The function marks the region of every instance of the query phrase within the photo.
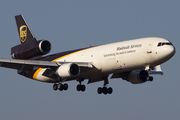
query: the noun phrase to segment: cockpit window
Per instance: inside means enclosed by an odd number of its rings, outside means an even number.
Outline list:
[[[158,43],[158,46],[162,46],[162,43]]]
[[[159,42],[157,46],[170,45],[172,45],[172,43],[168,42],[160,42],[160,44]]]

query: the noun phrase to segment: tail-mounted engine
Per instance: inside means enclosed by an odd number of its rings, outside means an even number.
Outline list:
[[[49,41],[45,40],[42,40],[38,41],[34,43],[27,45],[21,45],[23,44],[13,47],[11,50],[11,54],[13,59],[29,59],[37,56],[44,55],[50,52],[51,48],[51,45]]]
[[[149,75],[148,71],[144,70],[135,70],[131,72],[130,72],[127,78],[127,81],[131,82],[132,84],[136,84],[143,83],[149,80]]]

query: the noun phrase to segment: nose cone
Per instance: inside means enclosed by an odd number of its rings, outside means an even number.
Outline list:
[[[173,57],[176,51],[175,47],[172,45],[168,46],[166,46],[167,52],[167,56],[171,57],[169,58]]]
[[[174,46],[175,45],[171,45],[173,46],[171,54],[172,54],[173,57],[176,52],[176,50]]]
[[[172,45],[166,45],[162,47],[162,52],[161,50],[163,58],[165,61],[166,61],[173,57],[176,51],[175,47]]]

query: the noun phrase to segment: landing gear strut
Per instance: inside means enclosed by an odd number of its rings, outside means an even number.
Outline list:
[[[151,82],[153,81],[153,76],[149,76],[148,81],[152,81]],[[149,75],[151,70],[152,69],[153,70],[155,69],[153,68],[151,68],[151,69],[148,69],[148,70]]]
[[[97,90],[98,94],[102,94],[102,93],[106,95],[107,94],[112,94],[113,90],[111,87],[107,88],[107,84],[109,84],[108,77],[107,75],[104,79],[104,87],[101,88],[100,86]]]

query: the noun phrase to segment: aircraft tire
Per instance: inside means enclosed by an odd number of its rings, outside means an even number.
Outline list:
[[[102,94],[102,88],[100,86],[97,90],[98,94]]]
[[[81,90],[83,93],[86,89],[86,86],[85,85],[81,85]]]
[[[57,83],[57,88],[60,89],[62,85],[60,82],[58,85]]]
[[[107,87],[103,87],[102,89],[104,94],[106,95],[108,92],[108,91]]]
[[[65,83],[63,86],[63,89],[66,90],[68,89],[68,84]]]
[[[108,94],[112,94],[113,90],[110,86],[107,90]]]
[[[151,76],[149,76],[149,81],[153,81],[153,77]]]
[[[59,85],[55,84],[53,86],[53,90],[55,90],[55,91],[59,88],[57,86]]]
[[[80,91],[81,89],[81,85],[77,85],[76,89],[77,87],[77,91]]]

